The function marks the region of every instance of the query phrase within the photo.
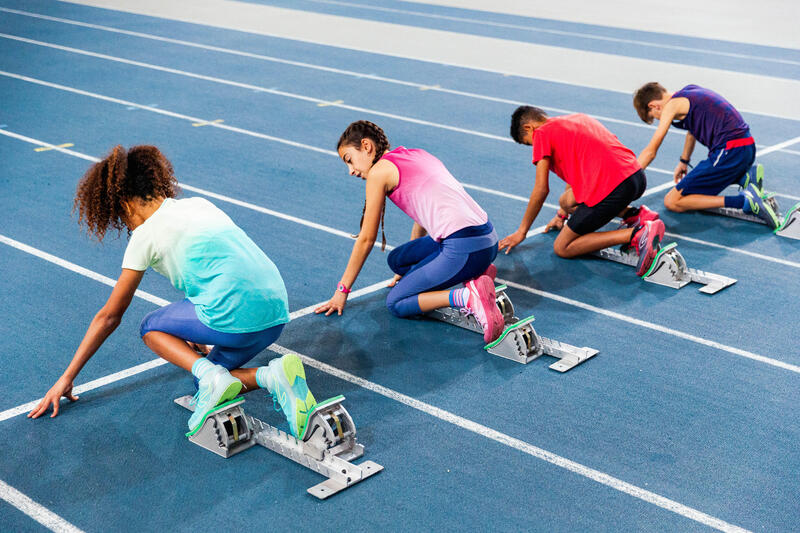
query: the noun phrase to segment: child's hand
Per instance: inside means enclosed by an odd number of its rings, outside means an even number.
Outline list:
[[[394,287],[398,281],[402,278],[402,276],[398,274],[395,274],[394,278],[387,284],[387,287]]]
[[[53,409],[52,418],[58,415],[60,398],[63,396],[67,397],[72,402],[76,401],[80,398],[72,394],[73,381],[63,376],[51,387],[51,388],[45,396],[40,402],[27,416],[29,418],[37,418],[48,411],[52,404]]]
[[[521,233],[518,231],[509,235],[500,241],[498,245],[499,251],[502,251],[505,247],[505,253],[508,254],[510,250],[525,240],[525,233]]]
[[[679,162],[674,171],[674,180],[676,184],[687,174],[688,168],[687,164]]]
[[[347,294],[337,290],[333,297],[326,303],[315,309],[315,313],[318,314],[324,312],[327,317],[336,311],[340,317],[341,316],[347,300]]]
[[[557,215],[545,226],[543,233],[548,233],[551,229],[560,230],[562,229],[564,224],[564,220]]]

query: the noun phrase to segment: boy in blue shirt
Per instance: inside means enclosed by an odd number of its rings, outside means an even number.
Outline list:
[[[674,172],[675,186],[664,198],[665,207],[676,212],[725,207],[741,209],[762,219],[774,230],[781,223],[769,204],[763,200],[763,173],[754,165],[756,148],[747,124],[737,110],[718,93],[696,85],[689,85],[674,93],[670,93],[658,83],[650,82],[638,89],[633,98],[634,107],[642,120],[650,125],[657,118],[659,124],[650,142],[637,158],[642,168],[646,168],[653,160],[670,126],[687,130],[683,151]],[[709,149],[707,158],[688,171],[691,157],[697,140]],[[739,184],[743,190],[738,195],[720,196],[721,192],[731,184]]]

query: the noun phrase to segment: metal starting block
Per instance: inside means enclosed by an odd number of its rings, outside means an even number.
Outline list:
[[[704,285],[698,291],[707,294],[713,294],[735,283],[735,279],[716,274],[689,268],[683,257],[677,249],[677,243],[670,243],[659,250],[650,268],[642,277],[645,281],[678,289],[692,282]],[[597,251],[593,255],[631,266],[638,266],[638,256],[634,250],[623,251],[618,248],[613,247]]]
[[[495,287],[497,305],[503,315],[506,329],[498,339],[485,347],[489,353],[521,363],[526,364],[542,355],[548,355],[560,359],[548,368],[562,372],[566,371],[599,353],[599,351],[586,347],[580,348],[540,336],[536,333],[532,325],[533,315],[520,321],[514,314],[514,308],[510,298],[505,294],[506,284]],[[446,307],[427,312],[426,316],[482,334],[483,329],[474,316],[464,314],[458,308]]]
[[[329,478],[306,490],[318,499],[325,499],[383,470],[382,466],[372,461],[365,461],[356,466],[350,462],[364,455],[364,447],[356,441],[356,429],[352,419],[342,404],[344,397],[340,395],[317,404],[311,412],[303,436],[297,438],[246,414],[242,407],[244,399],[240,397],[220,405],[208,413],[196,430],[186,434],[190,441],[225,458],[232,456],[257,444],[274,451]],[[184,396],[173,400],[179,405],[193,411],[192,396]]]
[[[768,193],[764,201],[769,204],[781,222],[779,226],[773,232],[779,236],[800,240],[800,202],[795,204],[785,215],[781,215],[780,207],[774,194]],[[746,213],[741,209],[723,207],[719,208],[704,209],[703,211],[760,224],[766,225],[766,222],[760,218],[750,213]]]

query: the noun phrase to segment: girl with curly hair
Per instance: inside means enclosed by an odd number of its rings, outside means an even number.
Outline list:
[[[58,414],[60,397],[77,400],[72,391],[74,378],[119,324],[146,270],[150,267],[169,279],[174,287],[185,293],[186,298],[149,313],[141,322],[140,333],[146,345],[160,357],[194,374],[198,390],[194,400],[195,410],[187,425],[193,431],[216,405],[234,398],[243,389],[267,388],[282,409],[295,436],[302,435],[310,409],[317,403],[307,387],[302,363],[294,353],[272,360],[267,367],[241,368],[257,354],[276,340],[289,319],[286,288],[276,266],[226,214],[203,198],[176,199],[179,189],[171,164],[155,146],[137,146],[127,150],[117,145],[106,158],[91,167],[78,185],[75,206],[88,231],[101,241],[109,229],[127,229],[130,237],[122,262],[122,271],[107,302],[95,316],[65,372],[28,416],[35,419],[53,407],[53,417]]]
[[[316,309],[317,313],[342,314],[349,292],[374,244],[378,229],[382,224],[387,197],[414,220],[411,241],[390,251],[387,260],[395,276],[386,304],[391,313],[399,317],[409,317],[442,307],[455,306],[473,314],[483,327],[485,340],[488,344],[502,334],[504,323],[502,315],[495,302],[494,277],[496,270],[492,265],[498,249],[497,235],[486,213],[466,192],[463,187],[437,158],[422,149],[408,149],[402,146],[390,150],[390,144],[382,129],[373,123],[361,120],[350,124],[340,137],[336,150],[352,174],[365,180],[366,199],[360,232],[354,246],[346,269],[331,300]],[[465,288],[444,290],[465,281]],[[386,242],[382,232],[384,248]]]

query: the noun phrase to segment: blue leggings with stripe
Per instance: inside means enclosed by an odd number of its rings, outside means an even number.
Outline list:
[[[420,293],[445,289],[476,277],[483,273],[496,257],[498,249],[498,238],[490,221],[483,225],[464,228],[438,242],[427,236],[413,240],[392,250],[387,259],[390,268],[395,273],[403,276],[387,295],[386,304],[392,314],[399,317],[406,317],[422,314],[417,300]]]
[[[229,370],[240,368],[268,346],[277,340],[285,324],[280,324],[258,332],[242,333],[229,333],[217,331],[203,324],[196,315],[194,304],[188,298],[184,300],[170,304],[147,314],[141,322],[140,333],[142,337],[147,333],[153,331],[160,331],[190,342],[215,346],[206,357],[211,362],[222,366]]]

